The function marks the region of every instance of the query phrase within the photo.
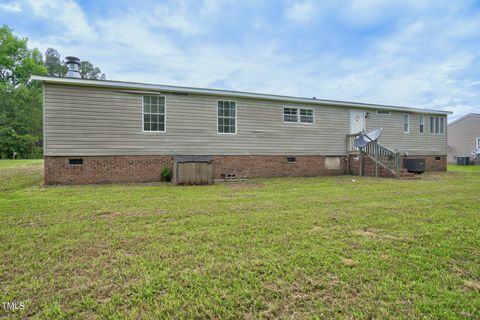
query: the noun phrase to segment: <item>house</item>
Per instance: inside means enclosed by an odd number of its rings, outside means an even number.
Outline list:
[[[470,113],[448,124],[448,163],[454,163],[457,161],[457,157],[472,157],[473,159],[472,151],[480,148],[480,114]]]
[[[354,173],[373,174],[373,167],[380,170],[379,175],[398,175],[401,160],[411,158],[424,159],[427,170],[446,170],[447,140],[446,116],[450,112],[392,106],[232,91],[101,80],[87,80],[71,77],[32,76],[32,80],[43,82],[45,182],[49,184],[67,184],[159,181],[161,167],[172,166],[172,158],[178,155],[186,156],[207,155],[212,157],[215,178],[236,177],[254,178],[260,177],[339,175]],[[364,156],[351,143],[361,130],[383,127],[383,134]]]

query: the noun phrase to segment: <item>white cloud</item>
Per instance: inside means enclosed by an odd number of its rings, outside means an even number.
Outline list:
[[[62,33],[57,36],[68,38],[64,40],[73,40],[94,41],[96,38],[96,33],[94,28],[88,21],[85,13],[75,1],[71,0],[59,0],[55,1],[45,0],[27,0],[26,2],[31,8],[33,15],[46,19],[46,23],[55,24],[61,29],[58,30]]]
[[[22,10],[20,3],[16,2],[11,2],[9,3],[0,3],[0,10],[2,10],[12,12],[21,12]]]

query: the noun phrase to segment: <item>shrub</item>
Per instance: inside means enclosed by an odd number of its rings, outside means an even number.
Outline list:
[[[171,180],[171,170],[168,166],[164,166],[161,170],[160,176],[161,174],[161,180],[164,181],[170,182]]]

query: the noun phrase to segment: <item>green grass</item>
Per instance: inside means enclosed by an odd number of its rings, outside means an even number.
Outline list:
[[[23,311],[10,312],[0,309],[0,317],[16,318],[35,317],[47,319],[68,318],[152,319],[165,318],[260,318],[411,319],[479,319],[480,313],[480,170],[463,171],[456,167],[452,172],[426,174],[421,181],[343,177],[250,180],[245,182],[198,187],[173,187],[165,184],[42,187],[42,162],[1,162],[0,166],[0,218],[2,222],[0,229],[0,301],[23,301],[27,305]]]
[[[465,172],[468,171],[480,172],[480,165],[471,165],[467,166],[455,165],[448,165],[448,170],[451,171],[461,171]]]

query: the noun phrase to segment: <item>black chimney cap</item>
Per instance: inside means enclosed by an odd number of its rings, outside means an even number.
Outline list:
[[[76,57],[72,56],[69,56],[65,57],[65,58],[67,62],[80,63],[80,59]]]

